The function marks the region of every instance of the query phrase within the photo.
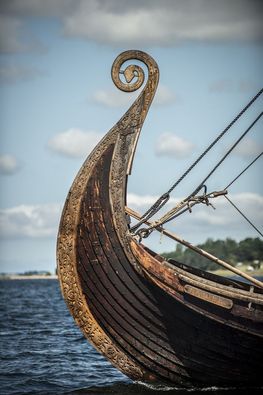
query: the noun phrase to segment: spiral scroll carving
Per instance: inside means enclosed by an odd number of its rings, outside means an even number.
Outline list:
[[[122,53],[116,58],[112,66],[111,74],[114,84],[121,90],[127,92],[132,92],[137,90],[143,85],[145,77],[144,70],[138,65],[128,65],[123,72],[120,67],[127,61],[132,60],[138,60],[143,62],[147,66],[149,75],[148,80],[158,71],[158,67],[156,63],[153,58],[144,52],[140,51],[129,50]],[[126,83],[122,82],[120,78],[120,74],[124,75]],[[132,83],[132,82],[135,77],[136,81]]]

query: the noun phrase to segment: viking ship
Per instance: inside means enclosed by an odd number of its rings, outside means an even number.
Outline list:
[[[208,204],[210,199],[226,195],[226,190],[200,194],[203,184],[159,221],[150,221],[150,217],[162,207],[169,197],[169,190],[142,216],[128,208],[126,202],[127,180],[130,173],[136,146],[144,121],[158,85],[159,73],[158,66],[152,57],[141,51],[125,51],[117,57],[112,66],[112,78],[116,86],[123,91],[131,92],[143,86],[140,94],[125,114],[98,144],[85,161],[75,179],[65,202],[60,224],[57,247],[58,273],[63,296],[73,317],[88,341],[118,369],[133,380],[170,383],[178,387],[237,386],[262,386],[263,336],[263,283],[242,272],[247,281],[238,281],[233,278],[226,278],[188,266],[182,262],[165,259],[148,248],[143,243],[143,239],[153,231],[160,231],[169,236],[240,275],[239,269],[189,243],[164,228],[165,221],[201,202]],[[122,71],[122,64],[133,59],[141,61],[148,70],[148,78],[144,83],[144,69],[139,65],[130,64]],[[138,221],[133,227],[129,219],[133,215]],[[260,92],[247,107],[259,96]]]

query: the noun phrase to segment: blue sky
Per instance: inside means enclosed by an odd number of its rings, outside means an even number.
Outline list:
[[[84,159],[98,141],[115,123],[129,107],[137,95],[118,92],[111,80],[110,71],[115,57],[125,49],[139,49],[148,52],[158,63],[160,70],[160,82],[158,91],[143,128],[128,186],[128,200],[131,207],[142,213],[161,194],[165,192],[207,146],[227,125],[262,87],[263,53],[262,2],[251,0],[212,1],[190,0],[186,1],[54,0],[12,0],[0,2],[0,85],[1,113],[0,176],[1,188],[0,207],[1,241],[0,272],[22,272],[26,270],[55,270],[56,237],[61,210],[71,184]],[[234,211],[224,198],[218,198],[214,203],[216,210],[209,207],[196,207],[191,214],[186,214],[168,227],[193,243],[203,242],[207,237],[219,238],[232,237],[238,240],[248,236],[257,237],[257,233]],[[255,104],[224,138],[176,189],[167,208],[177,200],[186,196],[202,180],[228,147],[262,111],[263,96]],[[263,207],[262,184],[262,159],[261,159],[229,189],[229,196],[262,231]],[[244,141],[207,182],[209,191],[223,189],[262,149],[262,118],[250,132]],[[154,233],[146,243],[159,252],[173,249],[176,245]]]

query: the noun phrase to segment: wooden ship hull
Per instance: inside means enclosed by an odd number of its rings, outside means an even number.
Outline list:
[[[132,379],[150,382],[168,382],[180,387],[233,386],[262,386],[263,336],[262,288],[226,279],[172,261],[168,262],[144,246],[131,234],[125,211],[127,180],[140,131],[158,83],[158,67],[152,58],[140,51],[127,51],[117,58],[112,69],[113,80],[120,89],[131,91],[142,83],[141,70],[135,66],[129,66],[124,78],[130,83],[132,73],[137,76],[137,86],[129,88],[118,78],[120,67],[124,61],[135,58],[144,62],[148,68],[148,80],[141,94],[120,121],[116,124],[96,147],[82,166],[69,192],[62,215],[57,245],[58,271],[62,292],[72,315],[87,339],[116,367]]]

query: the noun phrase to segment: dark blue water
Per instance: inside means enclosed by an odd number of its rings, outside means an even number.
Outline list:
[[[184,390],[163,385],[151,386],[140,383],[134,383],[127,378],[114,368],[99,354],[92,348],[83,336],[71,317],[61,296],[57,280],[6,280],[0,282],[0,309],[1,313],[0,332],[0,355],[1,359],[0,390],[0,395],[19,394],[70,394],[74,395],[97,394],[167,394],[171,395],[192,394],[247,394],[252,392],[245,389],[221,389],[215,388]],[[261,393],[260,389],[252,391],[254,393]]]

